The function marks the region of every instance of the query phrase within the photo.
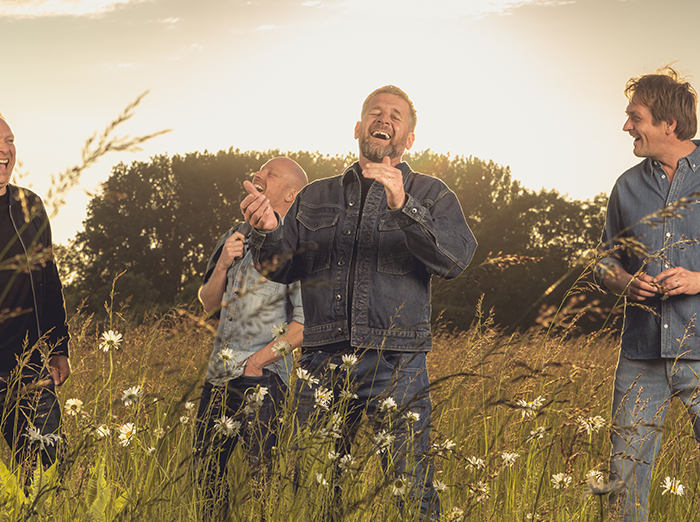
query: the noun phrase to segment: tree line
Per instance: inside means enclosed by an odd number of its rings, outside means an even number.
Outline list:
[[[57,248],[69,312],[82,303],[86,311],[102,314],[116,274],[122,274],[115,283],[117,300],[128,304],[129,313],[140,316],[194,303],[208,259],[219,237],[241,217],[239,204],[245,193],[242,184],[269,159],[284,154],[278,150],[244,151],[232,148],[214,153],[205,151],[171,156],[159,155],[146,162],[115,165],[107,181],[89,203],[83,227],[68,244]],[[603,227],[607,198],[602,193],[591,200],[569,200],[555,190],[532,191],[511,176],[510,168],[474,157],[441,155],[428,150],[403,156],[414,170],[439,177],[455,192],[479,244],[475,257],[465,274],[452,281],[434,280],[433,310],[444,326],[466,328],[472,323],[478,302],[484,311],[492,310],[495,322],[505,327],[525,328],[542,321],[542,311],[557,306],[579,273],[578,261],[597,244]],[[342,173],[345,167],[357,159],[354,154],[332,156],[301,151],[285,154],[299,163],[308,174],[310,181]]]

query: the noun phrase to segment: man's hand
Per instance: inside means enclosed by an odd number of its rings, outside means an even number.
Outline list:
[[[243,375],[246,376],[259,377],[263,375],[262,367],[257,365],[253,359],[258,352],[247,359],[246,364],[244,368]]]
[[[245,241],[245,236],[239,232],[234,232],[226,241],[223,247],[221,254],[217,263],[220,263],[222,267],[228,269],[235,259],[239,259],[243,256]]]
[[[269,231],[274,230],[277,226],[277,219],[268,199],[256,189],[250,181],[246,180],[243,184],[245,189],[249,194],[241,203],[241,210],[244,216],[246,222],[255,228],[262,231]]]
[[[372,163],[368,162],[363,169],[362,173],[365,178],[375,180],[382,184],[385,188],[389,208],[395,210],[403,207],[407,198],[404,189],[402,172],[398,169],[391,166],[391,160],[389,156],[385,156],[381,163]]]
[[[51,371],[51,375],[55,386],[61,386],[66,380],[70,374],[70,363],[68,357],[61,355],[55,355],[50,357],[49,364]]]
[[[700,292],[700,273],[690,271],[681,267],[675,267],[666,270],[657,275],[652,281],[658,285],[662,292],[668,296],[672,296],[684,294],[689,295],[694,295]]]
[[[653,278],[647,274],[640,274],[638,277],[632,278],[627,289],[627,295],[632,299],[638,301],[642,301],[648,297],[652,297],[660,292]]]

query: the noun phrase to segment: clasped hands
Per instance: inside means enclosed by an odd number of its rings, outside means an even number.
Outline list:
[[[638,275],[632,278],[627,287],[627,295],[634,300],[641,301],[647,298],[660,294],[665,298],[683,294],[690,295],[696,295],[700,290],[700,273],[690,271],[681,267],[675,267],[663,271],[654,277],[644,273]]]

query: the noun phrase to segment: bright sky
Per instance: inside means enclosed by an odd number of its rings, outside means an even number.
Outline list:
[[[695,22],[700,16],[700,1],[683,0],[198,0],[0,0],[3,81],[0,90],[0,110],[13,128],[19,157],[29,175],[22,183],[45,195],[52,174],[78,162],[83,141],[111,121],[127,104],[147,89],[151,91],[123,131],[134,136],[172,127],[173,131],[148,143],[141,154],[109,156],[86,174],[53,224],[55,241],[64,242],[80,229],[88,199],[83,191],[95,190],[118,161],[148,160],[152,155],[235,148],[321,151],[332,155],[358,151],[352,134],[364,97],[375,88],[392,82],[407,91],[419,111],[414,151],[429,149],[454,155],[471,155],[511,167],[513,176],[530,189],[553,188],[574,198],[588,198],[610,189],[618,175],[638,161],[632,154],[632,139],[621,131],[626,103],[622,90],[627,79],[673,61],[688,76],[700,74]]]

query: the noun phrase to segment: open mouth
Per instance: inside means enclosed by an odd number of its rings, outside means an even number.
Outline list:
[[[391,139],[391,136],[385,132],[381,131],[375,131],[371,133],[371,136],[375,138],[385,140],[387,141]]]
[[[258,182],[257,181],[253,181],[253,185],[259,193],[264,193],[265,189],[265,187]]]
[[[9,159],[3,159],[1,160],[0,161],[0,169],[5,170],[7,169],[9,163]]]

